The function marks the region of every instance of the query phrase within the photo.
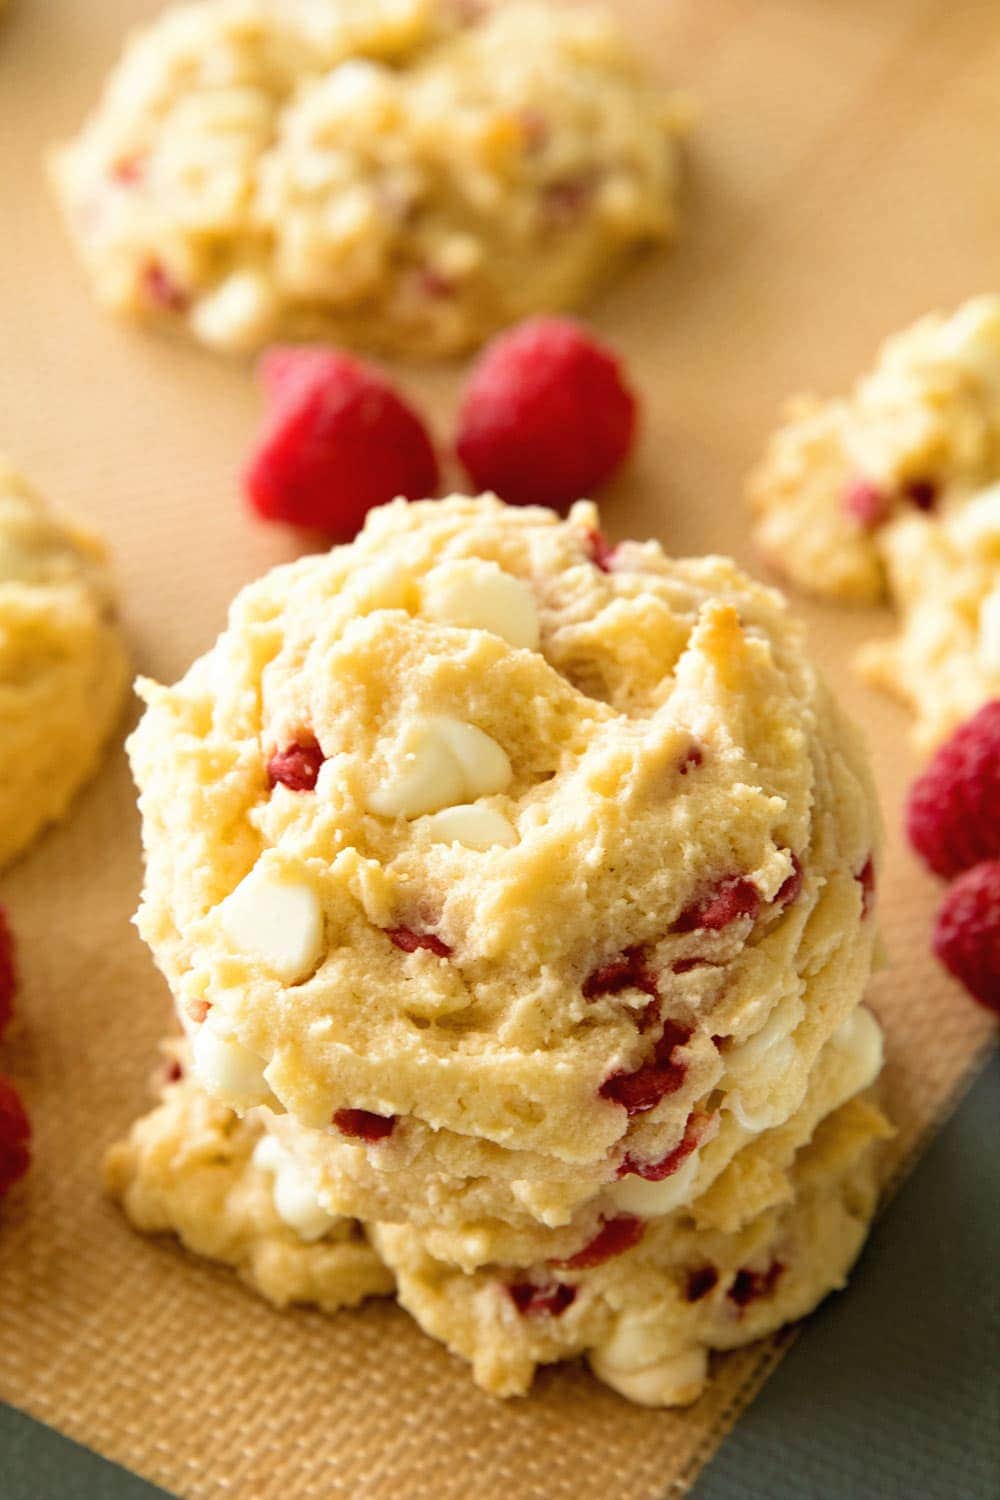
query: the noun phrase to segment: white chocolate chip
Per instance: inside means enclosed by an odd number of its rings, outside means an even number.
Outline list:
[[[847,1055],[850,1063],[849,1080],[844,1086],[849,1089],[848,1097],[868,1087],[880,1073],[883,1064],[884,1050],[883,1034],[877,1019],[866,1006],[859,1005],[851,1013],[830,1039],[833,1046]]]
[[[699,1157],[697,1152],[693,1152],[677,1171],[661,1181],[648,1181],[634,1174],[628,1175],[617,1182],[608,1190],[607,1197],[616,1210],[649,1218],[661,1216],[672,1211],[687,1198],[698,1171]]]
[[[275,1209],[281,1219],[305,1242],[315,1242],[324,1236],[335,1224],[337,1218],[322,1207],[306,1178],[289,1155],[273,1137],[265,1135],[258,1143],[253,1154],[254,1165],[273,1174],[272,1192]]]
[[[527,585],[492,562],[471,559],[446,562],[431,570],[424,581],[422,598],[423,612],[433,620],[466,628],[481,629],[500,636],[514,646],[534,650],[538,647],[540,633],[538,615],[533,595]]]
[[[589,1363],[598,1378],[635,1403],[651,1407],[688,1404],[697,1399],[703,1389],[707,1375],[707,1351],[702,1348],[691,1348],[664,1358],[655,1363],[638,1367],[621,1365],[607,1356],[614,1343],[613,1338],[609,1345],[592,1351],[588,1354]]]
[[[235,272],[225,278],[215,290],[198,300],[191,313],[191,324],[198,337],[209,346],[229,352],[241,352],[254,348],[266,337],[273,323],[276,309],[274,292],[266,278],[258,272],[244,270]]]
[[[788,1113],[787,1102],[783,1097],[782,1086],[786,1077],[794,1073],[798,1053],[792,1035],[801,1016],[801,1002],[792,997],[775,1008],[764,1026],[739,1047],[732,1050],[726,1056],[726,1078],[722,1084],[727,1090],[724,1106],[732,1113],[743,1129],[755,1133],[782,1123]]]
[[[323,922],[320,902],[313,888],[301,880],[287,880],[257,865],[219,906],[219,918],[222,930],[235,949],[254,958],[286,984],[296,984],[313,972],[320,958],[323,938]]]
[[[220,1097],[238,1109],[247,1109],[265,1102],[272,1096],[263,1076],[261,1059],[236,1040],[221,1036],[207,1020],[198,1029],[194,1037],[192,1052],[194,1072],[209,1094]]]
[[[433,842],[444,843],[458,843],[475,850],[483,851],[496,846],[509,847],[517,843],[516,831],[506,817],[495,809],[475,804],[464,804],[442,810],[425,818],[421,824]]]
[[[987,673],[1000,675],[1000,584],[982,602],[979,615],[979,656],[982,666]]]
[[[407,724],[396,747],[396,763],[388,781],[368,796],[368,808],[380,816],[413,818],[504,791],[514,775],[504,749],[477,727],[443,715],[414,719]]]

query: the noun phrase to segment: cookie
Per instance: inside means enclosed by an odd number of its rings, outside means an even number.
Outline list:
[[[537,1366],[585,1353],[596,1376],[632,1400],[648,1406],[687,1405],[700,1395],[708,1377],[708,1353],[747,1344],[808,1313],[829,1292],[841,1287],[860,1249],[876,1205],[879,1169],[878,1143],[892,1132],[874,1102],[858,1097],[831,1114],[794,1160],[791,1201],[765,1210],[736,1233],[700,1228],[686,1208],[648,1225],[637,1240],[618,1230],[618,1251],[599,1264],[490,1267],[468,1275],[428,1254],[418,1231],[406,1225],[377,1226],[371,1231],[375,1246],[396,1274],[399,1300],[429,1334],[471,1363],[476,1383],[500,1397],[526,1393]]]
[[[107,1151],[104,1167],[106,1186],[136,1228],[146,1233],[173,1233],[189,1251],[236,1268],[241,1278],[273,1304],[312,1303],[329,1312],[393,1290],[393,1280],[355,1222],[327,1214],[309,1194],[294,1169],[254,1117],[242,1119],[208,1097],[192,1080],[183,1047],[167,1047],[168,1067],[158,1106],[134,1124],[128,1136]]]
[[[882,541],[892,599],[900,617],[897,635],[864,645],[858,659],[859,669],[868,680],[894,694],[910,707],[917,717],[915,736],[920,748],[931,749],[984,704],[1000,697],[1000,482],[980,492],[941,518],[914,516],[904,518],[888,529]]]
[[[354,544],[277,569],[243,591],[217,644],[175,687],[141,684],[148,708],[129,746],[143,814],[146,878],[138,923],[172,989],[203,1087],[237,1111],[268,1103],[331,1140],[360,1144],[369,1183],[384,1161],[450,1179],[481,1179],[474,1211],[522,1226],[568,1224],[584,1196],[627,1182],[661,1186],[704,1139],[730,1116],[748,1133],[780,1125],[801,1107],[818,1054],[861,1000],[876,940],[872,904],[881,835],[864,749],[803,654],[800,631],[779,599],[723,559],[669,560],[655,543],[600,544],[594,507],[581,503],[565,521],[549,511],[456,497],[377,510]],[[402,1170],[399,1203],[370,1205],[388,1217],[409,1215],[416,1195]]]
[[[143,322],[178,328],[215,349],[244,351],[281,338],[319,338],[418,355],[453,354],[532,312],[573,306],[588,297],[641,246],[669,240],[674,233],[679,106],[645,74],[610,16],[587,10],[554,11],[534,0],[500,6],[429,0],[204,0],[171,8],[129,44],[88,124],[54,159],[52,174],[70,232],[100,305]]]
[[[1000,690],[1000,410],[1000,296],[970,300],[950,317],[929,316],[887,342],[873,367],[848,398],[824,402],[809,398],[795,402],[749,487],[759,543],[772,562],[802,588],[841,601],[871,603],[887,598],[901,617],[896,637],[865,646],[858,662],[862,675],[905,701],[917,715],[914,736],[920,748],[929,749]]]
[[[0,456],[0,867],[19,855],[45,825],[62,817],[80,786],[93,774],[121,711],[128,678],[127,656],[115,615],[116,601],[106,548],[94,534],[54,510]]]

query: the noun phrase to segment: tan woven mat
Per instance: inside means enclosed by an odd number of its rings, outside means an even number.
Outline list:
[[[465,1370],[388,1303],[341,1315],[276,1314],[219,1271],[131,1233],[99,1192],[100,1152],[146,1104],[145,1080],[168,1015],[164,988],[129,924],[140,877],[135,801],[120,748],[71,817],[1,881],[23,954],[22,1027],[1,1050],[0,1065],[22,1084],[37,1126],[37,1161],[26,1185],[5,1204],[0,1242],[0,1396],[183,1496],[408,1500],[504,1496],[506,1500],[649,1500],[683,1490],[778,1355],[772,1346],[728,1357],[703,1402],[683,1415],[634,1409],[572,1367],[543,1375],[532,1399],[502,1405],[476,1392]],[[879,336],[935,305],[949,305],[997,280],[1000,215],[1000,29],[995,4],[906,0],[619,0],[619,8],[664,74],[694,91],[703,115],[691,144],[686,236],[676,254],[642,266],[594,310],[596,325],[622,347],[646,406],[638,461],[605,500],[610,534],[659,535],[675,552],[727,550],[752,563],[739,497],[741,480],[788,392],[808,382],[833,391],[868,361]],[[93,516],[109,533],[120,559],[127,622],[139,666],[169,681],[214,637],[235,588],[292,551],[292,542],[246,518],[234,481],[255,417],[257,399],[247,369],[111,325],[91,307],[64,242],[39,169],[43,146],[71,130],[92,98],[127,24],[154,12],[149,0],[15,0],[0,28],[0,443],[52,497]],[[941,1118],[991,1035],[989,1019],[947,984],[926,951],[936,890],[900,843],[898,808],[915,763],[906,746],[904,714],[855,682],[848,665],[854,645],[886,619],[808,608],[815,650],[871,736],[891,839],[880,910],[893,965],[871,992],[889,1034],[888,1085],[902,1162]],[[448,431],[460,371],[407,369],[402,376]]]

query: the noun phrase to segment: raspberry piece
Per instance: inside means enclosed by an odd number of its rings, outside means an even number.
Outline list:
[[[903,494],[915,507],[924,512],[931,512],[936,506],[939,490],[939,486],[935,480],[928,478],[915,478],[907,481],[903,486]]]
[[[695,1302],[700,1300],[710,1293],[718,1283],[719,1274],[715,1267],[710,1265],[699,1267],[691,1269],[688,1273],[685,1291],[685,1297],[688,1302]]]
[[[598,1091],[600,1096],[624,1107],[628,1116],[649,1111],[664,1097],[678,1090],[683,1084],[687,1069],[685,1063],[674,1063],[671,1059],[674,1050],[684,1046],[690,1038],[691,1031],[667,1019],[651,1060],[632,1073],[618,1072],[611,1074],[601,1085]]]
[[[425,949],[442,958],[448,958],[454,950],[433,933],[420,934],[406,927],[400,927],[395,929],[384,929],[391,942],[403,952],[412,953],[420,949]]]
[[[143,153],[135,153],[118,158],[111,166],[111,177],[117,183],[123,186],[133,186],[142,180],[145,174],[147,159]]]
[[[761,897],[756,887],[742,876],[731,876],[721,881],[706,894],[684,910],[675,921],[671,930],[676,934],[700,929],[720,930],[739,918],[748,916],[755,920],[761,907]]]
[[[887,518],[889,510],[889,497],[874,484],[868,480],[860,479],[851,483],[844,492],[842,499],[842,509],[865,530],[874,530]]]
[[[785,1269],[784,1264],[776,1260],[764,1271],[757,1271],[747,1268],[742,1268],[738,1270],[731,1285],[726,1295],[740,1308],[759,1298],[771,1294]]]
[[[314,738],[305,736],[301,741],[274,752],[268,761],[267,770],[269,785],[273,788],[278,782],[295,792],[314,790],[320,769],[325,759],[322,750]]]
[[[570,1269],[591,1269],[639,1244],[645,1230],[645,1219],[631,1215],[621,1215],[603,1223],[595,1237],[571,1257],[550,1262],[555,1268]]]
[[[142,288],[149,302],[153,305],[166,311],[181,313],[187,310],[190,303],[189,295],[173,278],[160,261],[152,261],[145,268],[142,275]]]
[[[617,994],[624,990],[634,988],[654,999],[659,999],[656,977],[647,967],[643,950],[639,947],[626,948],[619,956],[596,968],[583,982],[582,993],[586,999],[593,1000],[609,994]]]
[[[866,917],[874,907],[876,896],[876,880],[873,859],[870,855],[862,869],[856,877],[862,889],[862,918]]]
[[[984,860],[1000,858],[1000,699],[994,699],[958,728],[939,749],[911,788],[906,813],[906,828],[913,847],[935,873],[947,879]]]
[[[30,1122],[18,1093],[10,1080],[0,1075],[0,1199],[27,1172],[30,1162],[30,1149],[31,1129]]]
[[[392,1134],[397,1116],[391,1115],[386,1117],[363,1109],[344,1108],[336,1110],[332,1117],[332,1122],[344,1135],[370,1142],[376,1142],[386,1139]]]
[[[194,998],[187,1002],[185,1008],[190,1019],[196,1024],[203,1024],[211,1008],[211,1002],[201,998]]]
[[[4,908],[0,905],[0,1037],[9,1023],[13,1012],[13,1003],[17,988],[16,950],[14,937]]]
[[[243,477],[250,503],[262,517],[316,530],[339,542],[354,537],[369,509],[401,495],[411,499],[432,495],[438,484],[437,458],[423,422],[378,369],[334,350],[278,347],[263,355],[258,371],[268,400],[263,430]]]
[[[558,1316],[570,1306],[576,1297],[576,1287],[564,1283],[556,1282],[547,1286],[539,1286],[529,1282],[508,1284],[506,1290],[520,1313],[524,1315],[534,1316],[540,1314]]]
[[[678,768],[679,774],[686,775],[690,769],[700,767],[704,762],[704,753],[700,746],[693,743],[688,749]]]
[[[947,970],[963,984],[973,998],[1000,1015],[1000,859],[993,859],[974,866],[957,877],[946,894],[938,913],[933,934],[933,951]]]
[[[473,370],[459,414],[458,455],[478,489],[493,489],[506,501],[517,504],[537,503],[563,508],[605,481],[622,463],[631,447],[637,420],[636,400],[625,384],[617,357],[569,319],[537,318],[492,341]],[[600,547],[592,554],[597,567],[606,568]]]
[[[617,552],[617,546],[610,544],[601,532],[597,530],[590,530],[587,534],[587,545],[590,559],[599,570],[608,574],[612,572],[614,559]]]
[[[782,907],[789,905],[796,900],[801,891],[803,883],[803,868],[798,856],[793,853],[792,858],[793,870],[780,887],[774,899],[775,904]]]
[[[184,1069],[181,1063],[176,1059],[170,1059],[165,1065],[163,1076],[163,1080],[164,1084],[169,1085],[179,1082],[184,1078]]]
[[[617,1178],[629,1175],[636,1175],[647,1181],[662,1181],[675,1173],[689,1157],[717,1128],[717,1116],[694,1112],[688,1118],[681,1141],[665,1156],[656,1162],[644,1163],[627,1154],[618,1169]]]

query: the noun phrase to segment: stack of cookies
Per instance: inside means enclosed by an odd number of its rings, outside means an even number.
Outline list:
[[[275,570],[242,592],[217,643],[174,688],[142,683],[148,709],[130,744],[143,818],[147,874],[138,924],[169,984],[186,1038],[172,1057],[162,1103],[108,1157],[109,1184],[140,1228],[176,1230],[192,1248],[233,1264],[270,1299],[334,1306],[392,1289],[425,1330],[471,1361],[478,1384],[502,1396],[526,1392],[536,1366],[585,1353],[600,1379],[646,1405],[687,1403],[704,1387],[709,1351],[745,1343],[804,1313],[846,1277],[875,1208],[879,1142],[890,1130],[870,1093],[882,1060],[880,1028],[861,1002],[875,952],[879,825],[864,749],[808,661],[781,599],[720,557],[672,561],[653,543],[607,546],[589,502],[562,519],[550,511],[457,497],[375,510],[355,543]]]

